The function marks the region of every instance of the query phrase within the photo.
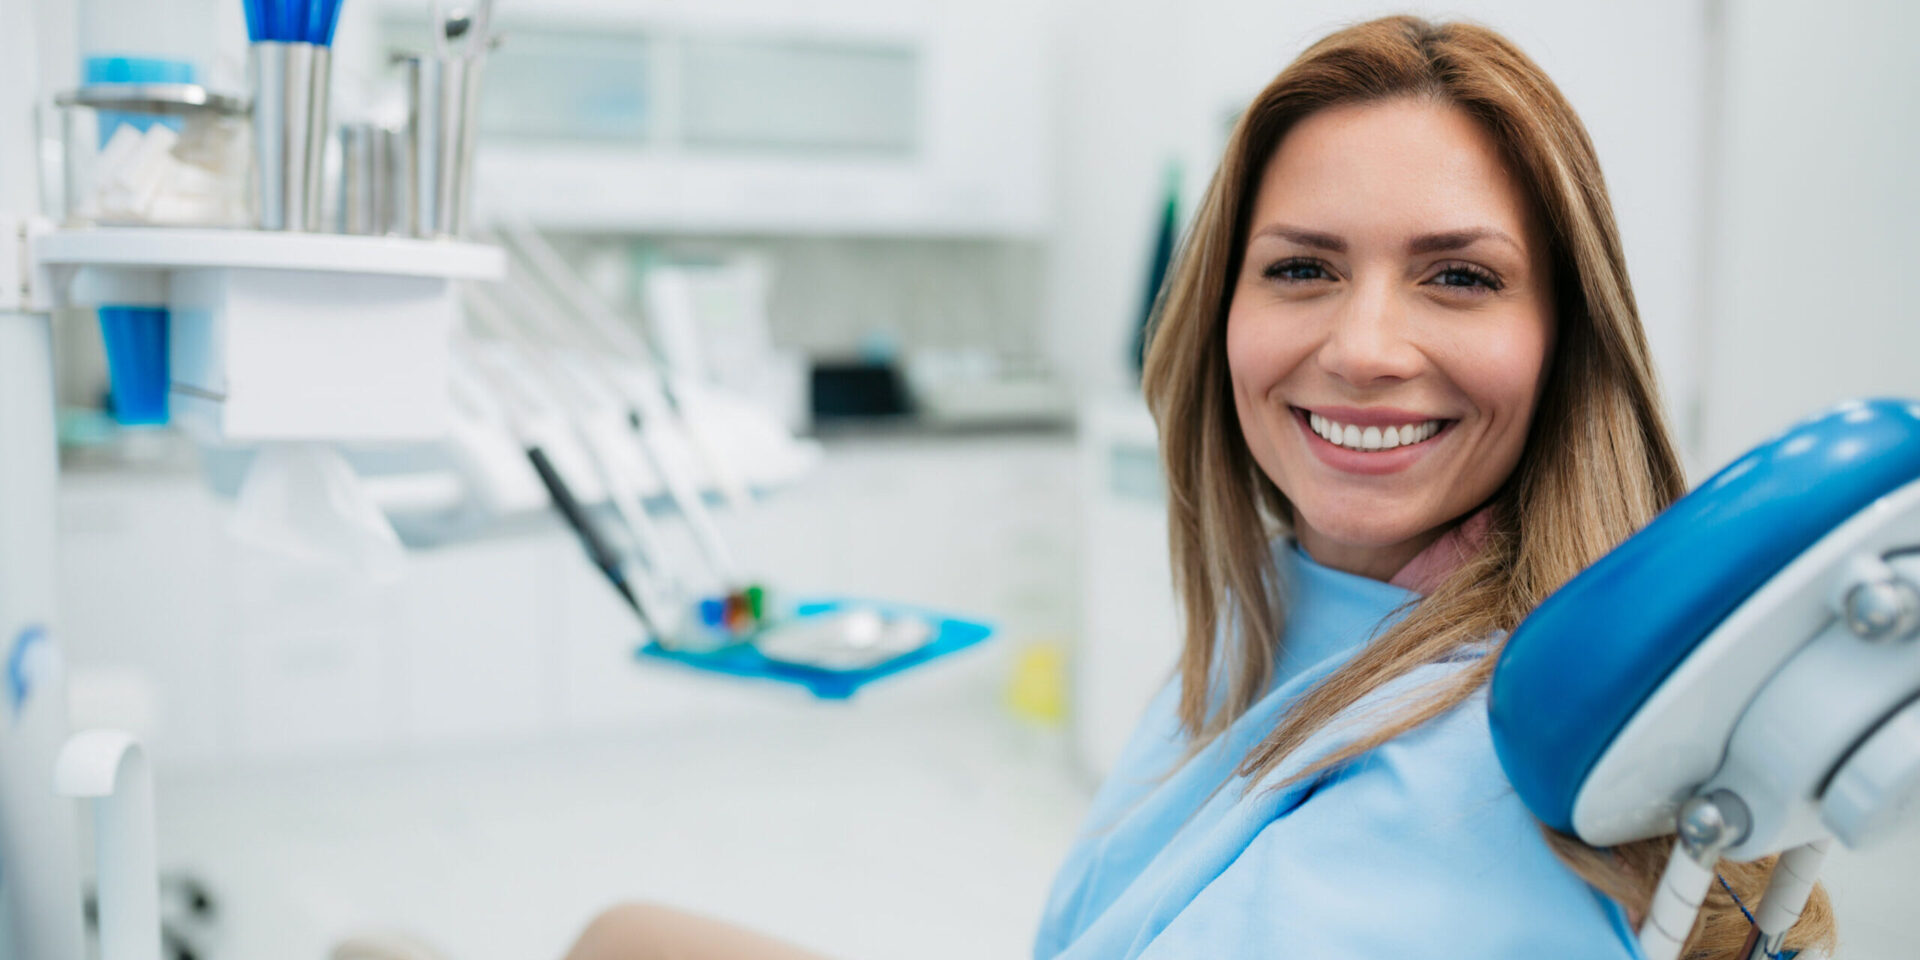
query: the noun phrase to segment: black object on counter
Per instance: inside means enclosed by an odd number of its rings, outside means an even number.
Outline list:
[[[815,420],[904,416],[912,413],[912,404],[902,376],[892,363],[858,361],[846,362],[814,361],[811,373],[811,411]]]

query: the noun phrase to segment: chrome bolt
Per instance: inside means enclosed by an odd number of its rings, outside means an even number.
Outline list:
[[[1849,630],[1857,636],[1871,640],[1903,638],[1912,634],[1916,626],[1920,626],[1920,597],[1911,585],[1900,579],[1894,578],[1858,583],[1847,592],[1844,604],[1845,619]]]
[[[1688,852],[1698,861],[1709,862],[1726,849],[1744,840],[1750,828],[1750,816],[1745,804],[1737,795],[1725,790],[1718,790],[1708,796],[1694,796],[1684,802],[1677,816],[1676,829]]]

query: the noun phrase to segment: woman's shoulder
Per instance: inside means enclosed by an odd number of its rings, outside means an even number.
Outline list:
[[[1494,751],[1487,711],[1488,686],[1482,683],[1468,691],[1461,700],[1424,723],[1380,745],[1330,777],[1388,768],[1400,783],[1419,783],[1432,799],[1459,794],[1464,798],[1513,793]],[[1383,722],[1427,697],[1443,694],[1466,680],[1463,674],[1487,654],[1484,649],[1464,649],[1445,659],[1416,668],[1375,688],[1325,729],[1329,750],[1366,733],[1371,722]]]
[[[1343,914],[1353,890],[1369,890],[1369,904],[1390,903],[1399,919],[1449,942],[1445,956],[1631,957],[1631,934],[1620,911],[1557,859],[1540,827],[1508,783],[1492,745],[1484,685],[1432,720],[1309,782],[1294,799],[1273,810],[1238,859],[1241,882],[1264,903],[1285,902],[1294,924],[1276,922],[1276,930],[1311,930],[1322,955],[1392,956],[1395,936],[1360,917]],[[1403,699],[1423,685],[1457,681],[1470,660],[1426,665],[1376,691],[1382,703]]]

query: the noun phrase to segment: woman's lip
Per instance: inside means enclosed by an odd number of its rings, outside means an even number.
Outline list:
[[[1410,468],[1434,448],[1441,439],[1448,436],[1456,421],[1443,419],[1441,428],[1432,436],[1416,443],[1379,451],[1355,451],[1330,442],[1313,431],[1308,418],[1310,413],[1304,408],[1293,407],[1292,412],[1310,450],[1325,464],[1342,472],[1364,475],[1380,475],[1394,473]],[[1331,414],[1321,414],[1337,421]]]
[[[1423,423],[1434,420],[1450,420],[1450,418],[1395,408],[1379,407],[1358,408],[1331,406],[1310,408],[1295,405],[1294,410],[1302,412],[1316,414],[1338,423],[1363,427],[1374,426],[1400,426]]]

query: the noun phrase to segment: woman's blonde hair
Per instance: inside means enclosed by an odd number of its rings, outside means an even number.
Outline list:
[[[1420,667],[1509,631],[1543,599],[1647,522],[1684,492],[1685,478],[1668,431],[1610,204],[1593,146],[1575,112],[1541,69],[1507,39],[1484,27],[1398,16],[1347,27],[1314,44],[1257,96],[1239,120],[1158,303],[1143,387],[1159,428],[1169,491],[1171,554],[1185,621],[1178,714],[1195,749],[1219,735],[1269,690],[1284,618],[1270,543],[1292,518],[1287,498],[1254,463],[1236,415],[1225,352],[1225,323],[1264,166],[1294,123],[1325,107],[1405,97],[1428,98],[1464,111],[1484,125],[1535,202],[1552,263],[1558,333],[1529,436],[1516,470],[1487,503],[1488,531],[1477,552],[1402,619],[1296,702],[1272,732],[1245,757],[1240,770],[1258,784],[1287,756],[1370,693]],[[1671,844],[1660,838],[1600,851],[1548,830],[1549,841],[1571,868],[1638,918],[1643,915]],[[1496,657],[1488,654],[1369,723],[1358,738],[1295,776],[1296,780],[1342,764],[1464,703],[1489,680]],[[1733,957],[1749,929],[1729,897],[1716,888],[1688,945],[1687,957]],[[1832,923],[1824,893],[1817,890],[1789,944],[1831,945]],[[1769,865],[1725,864],[1722,873],[1744,901],[1758,895]],[[1222,663],[1235,666],[1219,683],[1210,680]]]

